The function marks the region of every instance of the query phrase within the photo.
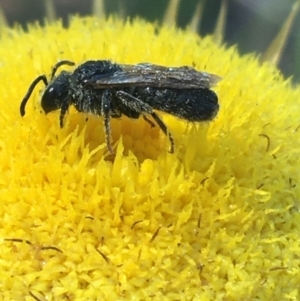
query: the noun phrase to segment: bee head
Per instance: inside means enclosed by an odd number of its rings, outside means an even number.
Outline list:
[[[52,111],[54,111],[60,109],[65,102],[66,101],[68,101],[69,87],[69,78],[68,73],[63,71],[59,75],[59,76],[54,79],[47,87],[42,96],[41,101],[41,105],[43,109],[46,114]]]

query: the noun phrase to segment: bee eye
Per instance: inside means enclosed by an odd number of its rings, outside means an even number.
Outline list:
[[[59,101],[59,96],[55,88],[51,85],[49,85],[45,91],[42,97],[41,101],[41,105],[43,109],[46,114],[52,111],[59,109],[59,105],[58,107]]]

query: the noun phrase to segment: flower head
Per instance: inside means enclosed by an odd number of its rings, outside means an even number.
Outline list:
[[[299,137],[300,133],[298,113],[300,90],[289,85],[273,67],[267,64],[261,66],[253,55],[240,57],[235,48],[226,49],[214,44],[210,37],[201,38],[192,33],[164,27],[160,28],[140,20],[125,23],[113,18],[103,21],[93,18],[74,18],[67,30],[58,22],[42,28],[34,24],[26,33],[16,29],[3,32],[0,46],[1,68],[0,160],[1,164],[1,253],[0,283],[3,297],[17,299],[30,294],[37,298],[87,300],[101,299],[114,300],[143,299],[190,300],[198,297],[202,300],[236,300],[253,299],[268,300],[297,299],[299,278],[299,246],[298,239],[300,182],[298,175]],[[201,124],[188,123],[158,111],[175,139],[175,154],[168,154],[168,140],[157,127],[153,129],[142,118],[135,120],[124,118],[112,121],[112,139],[116,145],[116,156],[113,160],[107,156],[102,118],[70,110],[63,129],[59,129],[58,112],[45,115],[41,112],[38,92],[34,92],[28,104],[26,116],[21,118],[18,111],[21,99],[32,80],[41,74],[48,74],[55,63],[63,58],[79,64],[89,59],[111,59],[116,62],[133,64],[145,61],[168,66],[194,65],[196,69],[220,75],[224,78],[215,89],[220,101],[220,112],[213,122]]]

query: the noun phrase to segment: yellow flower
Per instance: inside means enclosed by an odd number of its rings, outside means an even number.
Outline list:
[[[235,48],[225,49],[214,44],[210,37],[201,38],[192,33],[153,25],[139,20],[124,23],[116,18],[103,21],[93,18],[74,18],[69,28],[65,30],[59,22],[44,27],[30,26],[28,33],[15,29],[2,32],[0,51],[1,68],[0,159],[1,172],[0,193],[1,252],[0,259],[0,295],[2,300],[123,300],[298,300],[299,270],[299,198],[300,194],[299,171],[300,134],[299,109],[300,89],[292,87],[275,69],[267,64],[261,66],[253,55],[240,57]],[[25,117],[18,115],[20,102],[32,80],[41,74],[48,74],[55,63],[63,58],[79,64],[89,59],[111,59],[119,63],[136,63],[145,61],[169,66],[194,65],[197,69],[220,75],[224,78],[214,90],[218,94],[221,108],[217,118],[210,123],[192,124],[160,112],[175,140],[175,154],[168,153],[169,141],[157,127],[153,129],[142,118],[135,120],[124,118],[112,121],[112,139],[116,146],[116,156],[113,160],[108,154],[105,141],[102,117],[83,114],[72,110],[66,115],[64,129],[59,129],[58,112],[46,115],[41,112],[38,89],[33,94],[28,104]]]

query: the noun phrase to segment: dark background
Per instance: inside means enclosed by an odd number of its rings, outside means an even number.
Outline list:
[[[290,12],[292,5],[296,2],[293,0],[228,0],[228,7],[227,24],[225,34],[225,44],[230,45],[237,44],[241,54],[245,53],[254,52],[261,53],[265,51],[278,32]],[[105,0],[105,7],[106,14],[117,14],[122,6],[125,17],[130,17],[139,16],[150,21],[160,21],[163,17],[169,1],[167,0]],[[31,22],[38,21],[43,24],[45,17],[45,1],[37,0],[0,0],[0,5],[8,22],[11,26],[17,23],[22,24],[26,29],[26,23]],[[298,33],[300,26],[300,16],[298,15],[294,24],[287,44],[280,62],[279,67],[287,78],[293,74],[294,80],[297,84],[300,80],[300,60],[298,55],[300,47],[300,37]],[[84,15],[88,15],[92,13],[93,0],[54,0],[56,17],[63,19],[66,27],[68,23],[68,16],[72,14]],[[200,35],[210,34],[214,29],[220,6],[222,0],[207,0],[205,4],[203,18],[199,30]],[[184,28],[190,22],[198,2],[197,0],[181,0],[177,21],[178,26]]]

